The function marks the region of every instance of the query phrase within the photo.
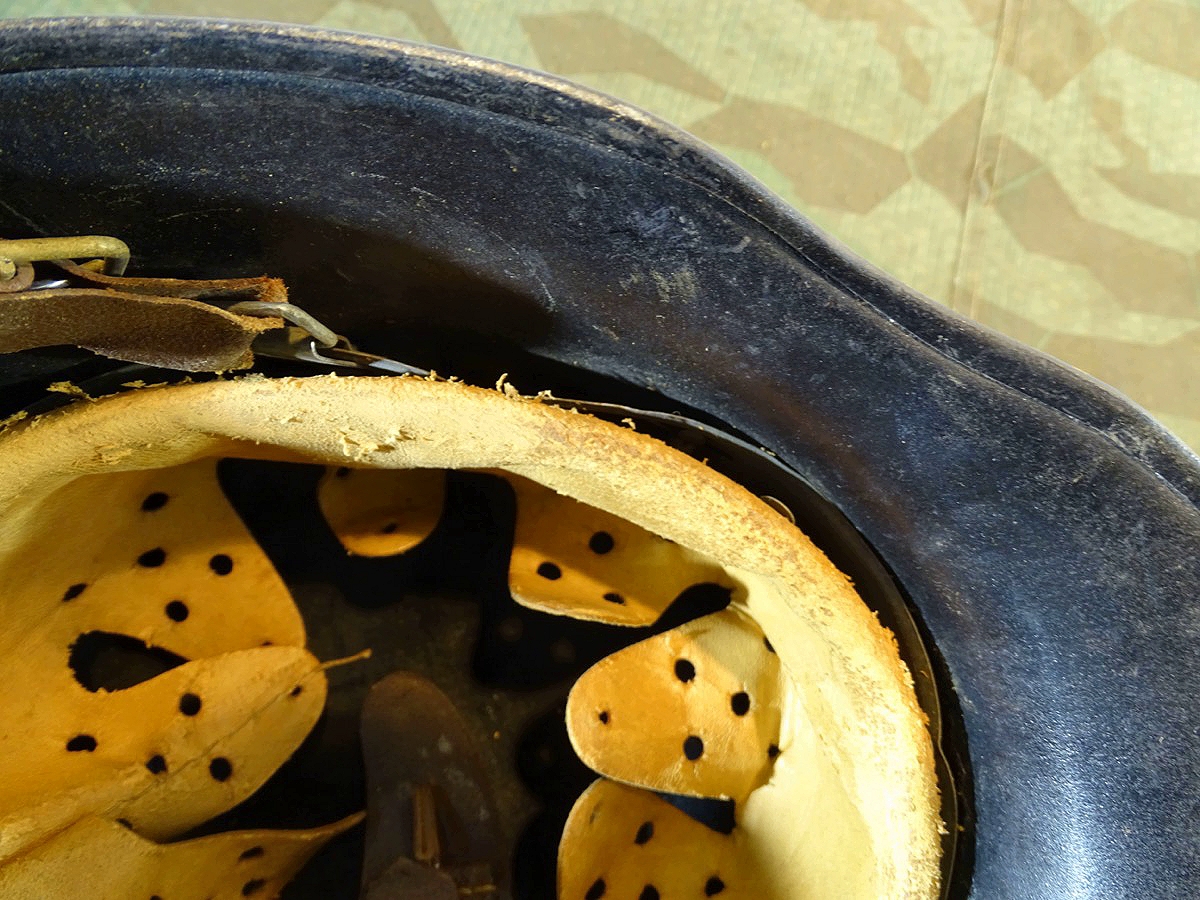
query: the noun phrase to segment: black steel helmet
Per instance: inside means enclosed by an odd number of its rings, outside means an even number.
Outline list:
[[[1192,821],[1200,772],[1200,667],[1194,650],[1200,570],[1200,462],[1131,403],[1079,373],[944,311],[854,258],[734,167],[691,138],[612,100],[547,77],[445,51],[377,39],[271,26],[202,22],[61,20],[0,25],[0,74],[7,126],[0,131],[0,234],[11,239],[99,233],[118,236],[132,249],[131,275],[223,279],[268,273],[287,282],[292,303],[371,356],[305,342],[285,366],[371,369],[379,357],[489,385],[503,373],[519,386],[621,407],[610,414],[633,418],[785,506],[859,586],[897,636],[941,741],[948,898],[1193,897],[1200,891],[1200,840]],[[67,381],[113,390],[136,376],[82,350],[30,349],[0,358],[0,413],[7,416],[44,401],[47,386]],[[532,634],[544,672],[513,668],[480,650],[476,670],[515,687],[551,683],[583,659],[551,650],[562,633]],[[565,746],[551,723],[530,736],[520,767],[547,785],[571,782],[570,770],[537,770],[540,749]],[[313,878],[312,897],[344,889],[348,862],[335,860]],[[554,824],[540,823],[527,834],[530,859],[554,845]],[[529,863],[529,897],[546,889],[545,867]],[[332,778],[326,796],[352,795],[362,782]],[[321,766],[299,763],[292,776],[311,779]],[[242,512],[251,528],[261,495]]]

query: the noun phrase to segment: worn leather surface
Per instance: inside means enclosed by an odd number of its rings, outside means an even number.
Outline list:
[[[1200,893],[1200,841],[1193,822],[1200,763],[1200,667],[1195,650],[1200,624],[1200,462],[1120,396],[1049,359],[935,307],[847,254],[765,191],[683,134],[571,85],[450,53],[357,37],[312,36],[285,28],[172,22],[150,25],[10,24],[0,28],[0,87],[13,116],[0,137],[0,233],[115,233],[134,247],[134,271],[209,275],[269,271],[288,280],[293,301],[370,348],[449,371],[513,371],[517,386],[524,352],[617,377],[722,420],[779,454],[843,509],[885,558],[911,597],[948,669],[966,725],[977,818],[972,898],[1190,898]],[[0,365],[0,387],[63,364],[49,357]]]
[[[280,280],[265,277],[219,280],[117,277],[100,274],[65,260],[46,268],[50,273],[67,275],[70,283],[60,287],[0,294],[0,354],[58,345],[81,347],[114,359],[175,369],[208,372],[248,368],[253,365],[252,342],[262,331],[282,326],[282,319],[234,315],[212,304],[218,301],[286,302],[286,290]]]
[[[191,371],[218,371],[249,368],[254,362],[250,347],[254,338],[271,324],[266,320],[232,315],[217,308],[193,301],[105,290],[68,288],[0,295],[0,352],[7,353],[34,348],[69,345],[86,348],[111,358]]]

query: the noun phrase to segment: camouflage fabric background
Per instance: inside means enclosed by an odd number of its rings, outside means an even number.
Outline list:
[[[953,309],[1053,354],[1126,392],[1190,444],[1200,449],[1200,0],[432,0],[0,0],[4,15],[139,13],[225,16],[309,23],[434,43],[558,73],[640,105],[708,141],[867,259]]]

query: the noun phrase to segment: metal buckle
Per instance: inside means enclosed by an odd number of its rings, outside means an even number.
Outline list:
[[[105,274],[116,276],[122,275],[130,259],[130,249],[124,242],[111,236],[95,235],[80,236],[0,240],[0,284],[18,277],[21,271],[36,262],[44,262],[65,259],[97,259],[103,261]]]
[[[255,301],[241,301],[226,307],[229,312],[242,315],[282,318],[291,324],[287,327],[266,332],[255,340],[252,350],[257,354],[273,358],[361,370],[371,370],[393,374],[430,375],[428,371],[380,356],[359,351],[346,337],[337,334],[303,309],[292,304]]]
[[[289,303],[256,301],[240,301],[225,307],[228,312],[252,317],[281,318],[302,330],[319,346],[328,348],[336,346],[340,343],[349,343],[346,339],[338,335],[311,315],[302,309]]]
[[[0,294],[61,287],[68,283],[62,279],[52,279],[40,282],[35,281],[34,263],[62,260],[88,259],[103,266],[105,274],[118,276],[123,273],[130,259],[130,249],[124,242],[114,237],[100,235],[78,236],[10,240],[0,239]]]
[[[296,324],[266,332],[255,339],[252,348],[255,354],[270,358],[385,374],[404,374],[426,377],[431,372],[398,361],[358,350],[345,337],[337,335],[303,310],[292,307],[287,317],[292,322],[305,321],[309,324]],[[235,307],[246,305],[272,307],[278,304],[250,303],[231,306],[229,311],[240,312]],[[316,326],[318,334],[312,332],[310,325]],[[333,343],[328,342],[328,336],[333,336]],[[277,313],[258,313],[271,316]]]

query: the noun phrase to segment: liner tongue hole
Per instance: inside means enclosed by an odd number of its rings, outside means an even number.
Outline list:
[[[165,492],[154,492],[146,496],[141,505],[141,509],[148,512],[160,509],[168,503],[169,497]]]
[[[219,782],[225,782],[233,775],[233,768],[229,760],[223,757],[217,757],[210,762],[209,769],[210,774],[213,779]]]
[[[138,565],[147,568],[156,568],[162,566],[166,559],[166,553],[164,549],[160,547],[143,552],[137,559]]]
[[[87,583],[76,583],[67,588],[62,598],[62,602],[68,602],[75,599],[80,596],[87,587]]]
[[[589,540],[589,548],[596,554],[601,555],[609,553],[615,547],[615,542],[613,538],[608,532],[602,531],[596,531]]]
[[[218,575],[223,576],[230,574],[235,566],[230,556],[223,554],[217,554],[210,558],[209,564],[212,571]]]
[[[85,734],[79,734],[69,740],[66,745],[67,752],[92,752],[96,749],[98,745],[96,740],[93,736]]]
[[[147,681],[188,661],[183,657],[162,648],[149,646],[137,638],[108,632],[95,631],[82,634],[69,648],[68,664],[80,685],[90,691],[117,691],[127,689]]]

